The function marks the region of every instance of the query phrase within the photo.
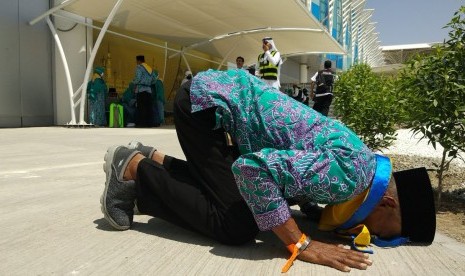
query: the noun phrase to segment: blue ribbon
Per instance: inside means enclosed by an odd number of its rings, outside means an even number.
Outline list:
[[[379,202],[384,194],[388,186],[391,175],[391,164],[389,158],[381,155],[376,154],[376,168],[375,173],[370,190],[365,201],[364,201],[354,213],[351,218],[339,227],[341,229],[349,229],[361,223],[371,212],[374,208]]]
[[[368,247],[363,247],[363,248],[359,246],[355,243],[355,238],[356,237],[352,236],[352,240],[351,249],[359,252],[371,254],[375,254],[374,253],[373,249],[372,249]]]
[[[372,243],[380,247],[396,247],[406,243],[409,242],[409,239],[401,236],[392,238],[388,240],[382,239],[376,236],[375,236],[373,237],[372,238]]]

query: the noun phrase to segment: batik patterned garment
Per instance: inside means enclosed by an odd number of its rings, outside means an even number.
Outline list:
[[[237,144],[242,155],[233,163],[232,170],[241,194],[253,213],[260,230],[265,231],[282,224],[290,218],[290,209],[286,200],[309,200],[325,204],[334,204],[346,201],[361,193],[368,187],[374,175],[376,164],[375,156],[354,133],[340,122],[321,115],[310,108],[292,99],[283,93],[268,86],[264,82],[242,70],[216,71],[210,70],[198,74],[193,80],[191,87],[192,113],[212,107],[216,107],[216,128],[222,127],[229,132]]]
[[[135,76],[133,82],[136,88],[136,93],[142,92],[146,92],[151,93],[152,91],[150,86],[151,86],[154,81],[154,77],[152,68],[145,63],[144,63],[136,65],[136,69]]]
[[[107,87],[104,80],[99,77],[94,79],[96,80],[89,81],[87,88],[87,93],[89,100],[89,106],[88,110],[89,116],[89,123],[99,126],[105,126],[107,125],[105,105],[106,100],[107,96]]]

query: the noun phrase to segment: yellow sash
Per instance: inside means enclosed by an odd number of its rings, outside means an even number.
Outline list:
[[[149,74],[153,74],[151,73],[153,72],[151,67],[147,64],[145,63],[140,64],[146,69]]]
[[[368,195],[369,189],[368,189],[363,192],[350,200],[349,201],[333,205],[326,205],[322,213],[318,228],[322,231],[330,231],[334,230],[348,220],[365,200],[367,195]]]

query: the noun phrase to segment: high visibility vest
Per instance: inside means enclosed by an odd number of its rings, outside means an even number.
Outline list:
[[[278,71],[279,61],[277,65],[275,65],[267,60],[266,58],[265,60],[265,53],[261,53],[258,58],[260,74],[262,79],[273,80],[277,80],[278,78]],[[274,56],[277,52],[273,50],[272,52],[271,50],[271,55]]]

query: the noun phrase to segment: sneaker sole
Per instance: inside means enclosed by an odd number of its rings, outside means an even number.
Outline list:
[[[112,171],[111,167],[114,155],[116,149],[120,147],[121,146],[114,146],[110,148],[109,148],[106,153],[104,159],[105,163],[103,165],[103,169],[106,174],[106,178],[104,191],[100,199],[101,206],[101,210],[104,215],[105,219],[111,224],[111,226],[118,230],[126,230],[130,228],[130,226],[122,226],[118,224],[112,219],[108,213],[106,205],[106,200],[109,183],[109,182],[111,178]]]

